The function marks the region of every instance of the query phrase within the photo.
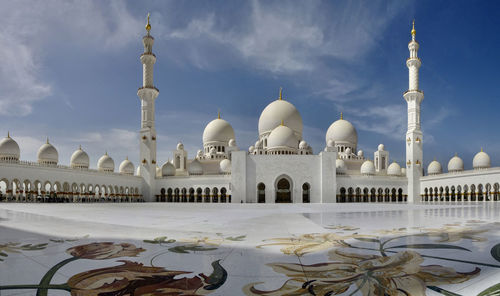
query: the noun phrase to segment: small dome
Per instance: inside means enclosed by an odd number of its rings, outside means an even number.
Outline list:
[[[234,139],[235,135],[234,131],[231,125],[227,121],[223,119],[217,118],[208,123],[204,130],[203,135],[203,145],[212,142],[221,142],[228,143],[230,139]]]
[[[385,147],[384,144],[379,144],[378,147],[378,151],[384,151]]]
[[[346,154],[348,155],[352,154],[352,152],[351,148],[347,148],[345,151]]]
[[[298,140],[294,133],[292,129],[284,125],[280,125],[274,129],[271,133],[268,138],[268,148],[281,148],[279,147],[293,148],[297,149],[298,144]]]
[[[253,153],[255,149],[255,147],[254,146],[250,146],[248,150],[250,153]]]
[[[231,147],[236,147],[236,143],[235,139],[230,139],[228,143],[228,146]]]
[[[198,150],[197,152],[197,156],[196,157],[198,158],[202,158],[203,156],[203,151],[202,150]]]
[[[11,138],[9,134],[8,136],[3,139],[0,142],[0,160],[11,160],[18,161],[20,157],[20,150],[19,146],[16,141]]]
[[[48,165],[57,165],[58,161],[58,153],[55,147],[47,141],[47,142],[40,147],[37,154],[38,162],[38,163]]]
[[[162,176],[162,172],[160,167],[157,165],[156,168],[156,177],[160,177]]]
[[[336,173],[339,174],[345,174],[347,171],[347,167],[345,163],[342,159],[337,159],[336,162]]]
[[[257,140],[255,143],[254,147],[257,149],[262,148],[263,148],[262,141],[263,140]]]
[[[481,151],[476,154],[473,159],[473,168],[475,169],[479,169],[490,168],[491,166],[491,162],[490,158],[488,154],[482,151],[482,148]]]
[[[178,151],[179,150],[184,150],[184,144],[183,146],[182,142],[179,142],[176,147]]]
[[[71,168],[88,169],[89,167],[89,158],[88,154],[84,151],[82,149],[80,145],[79,149],[74,152],[71,157],[70,164]]]
[[[133,163],[129,160],[128,161],[128,156],[126,159],[122,161],[119,167],[119,172],[122,174],[129,175],[133,175],[134,173],[134,167]]]
[[[354,149],[357,145],[358,138],[356,129],[354,127],[348,120],[339,119],[330,125],[327,131],[326,136],[326,141],[328,144],[328,140],[332,140],[338,145],[347,144],[353,146]]]
[[[308,147],[308,145],[306,141],[302,140],[303,141],[300,141],[299,145],[299,149],[307,149]]]
[[[302,118],[300,114],[294,105],[287,101],[278,99],[270,103],[262,112],[260,116],[258,125],[259,135],[271,132],[276,128],[280,126],[281,121],[291,129],[295,132],[296,136],[300,139],[302,138],[302,131],[303,127]]]
[[[442,167],[440,163],[438,161],[434,160],[428,165],[427,171],[428,173],[428,175],[432,175],[441,174],[442,172]]]
[[[188,171],[190,175],[202,175],[203,173],[203,168],[201,163],[196,159],[189,164]]]
[[[362,165],[360,169],[360,173],[363,175],[374,175],[375,173],[375,167],[372,161],[370,160],[366,160]]]
[[[231,171],[231,161],[227,159],[224,159],[220,162],[219,167],[220,165],[220,171],[223,173],[230,173]]]
[[[335,142],[331,139],[328,139],[327,143],[327,147],[334,147],[335,146]]]
[[[401,168],[399,164],[395,162],[394,162],[390,164],[387,169],[387,174],[390,176],[400,176],[401,174]],[[380,149],[380,144],[379,147]]]
[[[361,150],[359,150],[357,154],[357,156],[363,158],[364,156],[364,152]]]
[[[162,175],[163,177],[168,176],[174,176],[176,171],[175,167],[174,166],[171,162],[166,162],[162,167]]]
[[[98,160],[98,162],[97,166],[99,171],[109,172],[113,172],[115,167],[113,159],[106,153]]]
[[[209,154],[212,155],[216,155],[217,151],[216,148],[212,147],[209,151]]]
[[[463,171],[464,167],[464,164],[462,159],[456,155],[455,156],[451,158],[448,164],[448,172],[454,172]]]

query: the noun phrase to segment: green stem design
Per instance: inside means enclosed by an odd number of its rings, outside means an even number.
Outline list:
[[[56,284],[44,286],[32,284],[26,285],[21,284],[19,285],[12,285],[0,286],[0,290],[4,290],[23,289],[41,289],[39,288],[48,289],[53,289],[60,290],[71,291],[70,287],[66,284]]]
[[[48,294],[48,288],[46,287],[50,286],[50,283],[53,277],[58,270],[65,265],[73,261],[80,259],[79,257],[72,257],[62,261],[55,265],[44,275],[39,284],[39,288],[38,288],[36,296],[47,296]]]

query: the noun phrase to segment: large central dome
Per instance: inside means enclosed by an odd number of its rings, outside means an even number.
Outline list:
[[[326,136],[326,143],[330,140],[334,141],[336,145],[345,145],[352,148],[356,149],[358,139],[356,130],[352,124],[348,121],[342,118],[332,123],[328,130]]]
[[[234,139],[235,137],[234,131],[231,125],[227,121],[223,119],[218,118],[211,121],[206,127],[203,133],[203,142],[204,144],[212,142],[224,142],[228,143],[230,139]]]
[[[260,137],[264,134],[269,133],[277,127],[281,125],[282,121],[288,127],[292,129],[295,133],[298,139],[301,140],[302,136],[303,125],[301,116],[295,106],[288,102],[284,100],[279,99],[269,104],[263,111],[260,116],[259,121],[258,127]]]

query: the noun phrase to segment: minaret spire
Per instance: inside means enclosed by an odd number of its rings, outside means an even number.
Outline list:
[[[408,127],[407,125],[406,142],[407,173],[408,183],[408,202],[420,202],[420,178],[422,175],[423,149],[423,134],[421,130],[420,117],[420,111],[421,103],[424,98],[424,94],[419,88],[419,69],[421,65],[421,61],[418,55],[419,45],[415,38],[416,34],[415,25],[415,20],[412,21],[411,40],[408,44],[409,53],[410,55],[406,62],[409,73],[409,85],[408,89],[403,96],[407,103]]]

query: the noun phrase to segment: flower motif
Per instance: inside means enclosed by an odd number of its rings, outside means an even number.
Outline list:
[[[479,236],[478,235],[486,232],[490,229],[476,229],[468,227],[443,226],[445,227],[434,229],[422,229],[422,231],[425,231],[427,236],[432,237],[436,237],[438,242],[456,242],[462,239],[468,239],[472,241],[477,242],[487,241],[487,238]]]
[[[283,263],[268,264],[275,272],[286,274],[290,279],[285,282],[282,287],[271,291],[263,291],[255,288],[256,283],[250,284],[244,287],[243,291],[248,295],[302,295],[306,293],[313,295],[338,295],[348,290],[354,283],[362,295],[425,295],[426,286],[460,283],[468,280],[480,272],[479,267],[469,273],[460,273],[450,268],[437,265],[430,265],[426,266],[420,265],[424,259],[417,253],[413,251],[403,251],[391,256],[384,257],[376,255],[362,254],[343,252],[339,250],[332,250],[329,257],[336,262],[321,263],[310,265]]]
[[[343,240],[359,237],[368,237],[366,236],[356,234],[342,235],[334,233],[315,233],[311,234],[305,234],[297,237],[285,238],[279,238],[269,239],[276,242],[256,246],[259,248],[266,246],[271,246],[275,245],[282,246],[281,251],[285,254],[289,255],[294,254],[298,256],[301,256],[307,253],[315,252],[324,250],[339,246],[344,246]]]
[[[81,245],[67,249],[66,252],[72,256],[87,259],[100,260],[123,257],[133,257],[137,256],[140,252],[144,252],[146,250],[142,248],[136,248],[134,244],[124,243],[116,244],[112,242],[96,242],[88,244],[84,245]]]
[[[92,270],[73,275],[66,284],[70,287],[72,296],[97,296],[101,295],[116,296],[120,295],[151,296],[205,295],[215,290],[223,284],[227,278],[227,274],[217,261],[211,264],[214,266],[214,274],[207,276],[203,274],[190,278],[183,278],[173,279],[177,276],[191,273],[184,271],[175,271],[167,270],[162,267],[157,267],[145,266],[140,263],[123,260],[119,260],[124,264],[116,266]]]
[[[217,246],[221,245],[224,241],[224,239],[222,238],[199,237],[194,237],[192,238],[178,240],[181,242],[185,243],[189,243],[197,245],[208,245]]]

